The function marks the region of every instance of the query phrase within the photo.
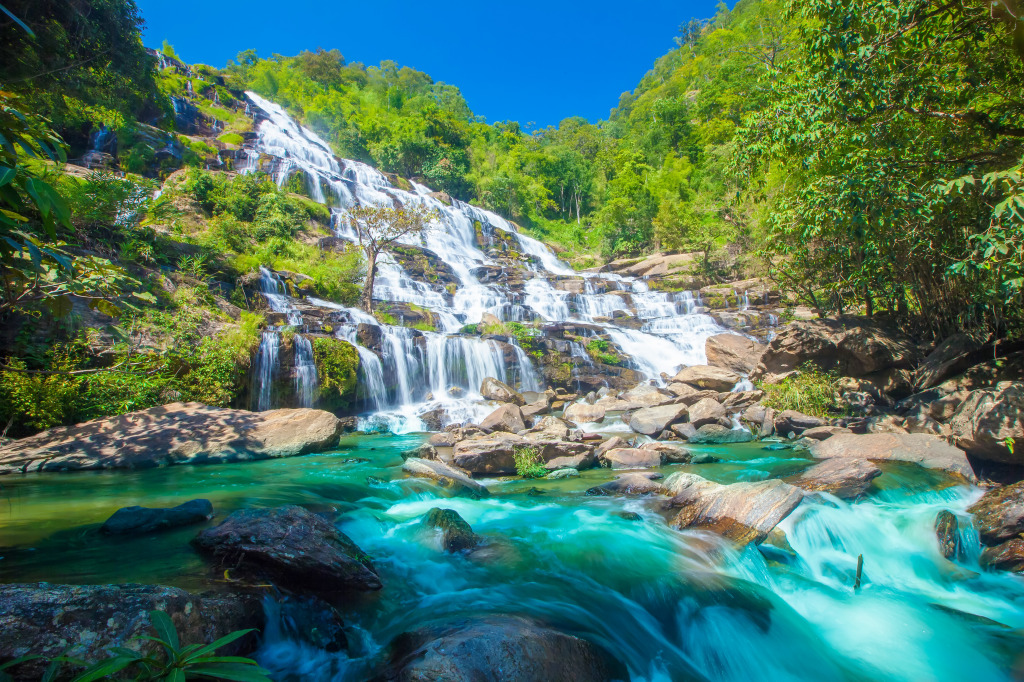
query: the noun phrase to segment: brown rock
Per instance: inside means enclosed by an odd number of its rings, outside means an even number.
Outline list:
[[[495,410],[481,421],[480,428],[487,433],[498,432],[517,433],[526,429],[522,413],[519,407],[514,404],[505,404]]]
[[[818,426],[804,430],[801,434],[802,437],[821,441],[829,438],[835,435],[852,433],[849,429],[843,427],[831,426]]]
[[[586,491],[586,495],[595,495],[599,496],[610,495],[666,495],[671,493],[668,489],[654,479],[661,476],[654,473],[644,473],[634,472],[619,475],[615,480],[591,488]]]
[[[688,422],[696,428],[709,424],[719,423],[720,420],[727,419],[727,414],[725,408],[713,398],[705,398],[690,406],[688,413]]]
[[[968,508],[968,512],[974,515],[975,523],[978,528],[981,542],[986,545],[995,545],[1024,533],[1024,480],[1017,483],[989,490],[976,502]]]
[[[616,469],[643,469],[656,467],[661,465],[661,454],[656,451],[633,448],[615,448],[607,451],[600,456],[601,465]]]
[[[976,390],[968,393],[962,404],[949,422],[956,444],[974,456],[986,460],[1019,465],[1024,464],[1024,382],[1004,382],[991,389]],[[1012,439],[1021,446],[1011,450],[1007,445],[1007,439]]]
[[[566,407],[563,416],[567,420],[577,424],[592,423],[598,423],[603,421],[605,417],[605,409],[597,405],[589,405],[585,403],[575,403]]]
[[[994,569],[1015,572],[1024,572],[1024,538],[1017,537],[993,547],[988,547],[983,550],[980,559],[982,565]]]
[[[629,448],[630,444],[622,438],[614,435],[613,437],[603,442],[596,448],[594,453],[596,457],[600,458],[607,451],[618,448]]]
[[[669,464],[688,463],[691,461],[692,455],[690,451],[681,445],[663,442],[651,442],[641,445],[640,449],[649,450],[660,453],[663,462]]]
[[[381,588],[380,579],[368,556],[349,538],[324,518],[294,504],[271,509],[247,509],[234,512],[216,527],[200,532],[191,543],[202,553],[214,556],[224,567],[231,567],[238,575],[249,574],[260,580],[265,574],[295,586],[324,591],[351,590],[377,590]]]
[[[341,421],[329,412],[305,408],[272,410],[260,413],[211,407],[198,403],[174,403],[127,414],[71,426],[51,429],[0,448],[0,474],[33,471],[65,471],[122,468],[138,469],[181,464],[214,463],[288,457],[326,450],[337,444],[343,430]]]
[[[704,365],[697,365],[685,368],[676,374],[671,381],[687,384],[702,389],[720,392],[731,390],[742,378],[736,373],[723,368]]]
[[[947,510],[941,510],[936,518],[935,529],[937,538],[939,542],[940,553],[947,559],[957,559],[963,554],[963,550],[960,546],[959,537],[959,524],[956,516],[951,512]]]
[[[628,421],[629,426],[633,431],[650,436],[654,436],[669,428],[672,424],[683,420],[687,412],[686,405],[673,404],[639,409],[632,413]]]
[[[786,410],[775,415],[774,429],[777,433],[787,437],[790,433],[801,434],[806,430],[825,425],[825,420],[793,410]]]
[[[402,470],[414,477],[430,479],[442,486],[460,494],[466,494],[473,497],[489,497],[489,491],[485,486],[473,480],[467,473],[440,461],[434,461],[411,458],[403,463]]]
[[[511,403],[520,406],[526,404],[523,396],[506,384],[492,377],[488,377],[483,380],[480,390],[481,395],[487,400],[492,400],[500,402]]]

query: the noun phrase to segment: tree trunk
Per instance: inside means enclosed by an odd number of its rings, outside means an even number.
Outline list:
[[[360,302],[360,306],[365,312],[373,314],[372,308],[373,292],[376,270],[376,265],[377,251],[367,248],[365,250],[367,258],[367,273]]]

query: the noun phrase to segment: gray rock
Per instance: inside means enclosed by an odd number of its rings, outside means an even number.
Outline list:
[[[805,430],[826,425],[825,420],[793,410],[786,410],[775,415],[775,431],[781,435],[788,435],[789,433],[802,434]]]
[[[691,452],[686,448],[679,444],[663,442],[651,442],[641,445],[640,449],[654,451],[660,453],[663,463],[672,464],[685,464],[690,462],[692,458]]]
[[[833,426],[818,426],[804,430],[801,434],[802,437],[821,441],[829,438],[835,435],[852,433],[849,429],[843,427]]]
[[[720,444],[749,442],[755,439],[753,434],[745,429],[735,429],[723,426],[719,424],[705,424],[697,429],[695,433],[688,441],[692,444]]]
[[[370,559],[351,539],[322,517],[294,504],[270,509],[247,509],[234,512],[216,527],[202,531],[191,542],[198,551],[214,558],[225,567],[230,567],[240,576],[246,574],[260,580],[266,575],[296,587],[321,591],[356,590],[369,591],[381,589],[381,581]]]
[[[482,430],[489,433],[497,431],[511,433],[517,433],[526,429],[526,427],[521,410],[516,404],[505,404],[495,410],[482,420],[479,426]]]
[[[724,368],[704,365],[698,365],[685,368],[679,372],[673,377],[672,381],[691,385],[697,388],[719,392],[731,390],[742,378],[736,373]]]
[[[709,424],[717,423],[721,420],[727,418],[727,414],[725,408],[716,400],[712,398],[705,398],[690,406],[688,414],[688,421],[696,428]]]
[[[0,592],[0,662],[32,654],[49,659],[64,656],[80,659],[89,664],[108,657],[107,647],[124,647],[147,654],[163,654],[162,649],[153,641],[137,639],[139,635],[154,636],[148,615],[151,610],[165,611],[174,623],[182,645],[207,644],[236,630],[264,628],[262,598],[258,595],[215,593],[193,594],[179,588],[131,584],[115,585],[68,585],[36,583],[32,584],[5,584]],[[251,633],[218,651],[218,655],[249,655],[258,647],[257,633]],[[5,671],[18,680],[40,680],[47,661],[33,661]]]
[[[526,403],[522,395],[506,384],[492,377],[488,377],[483,380],[480,390],[481,395],[487,400],[492,400],[500,402],[511,403],[521,406]]]
[[[148,508],[137,506],[122,508],[116,511],[101,527],[100,532],[109,535],[132,534],[139,535],[202,522],[212,518],[213,512],[212,502],[205,499],[195,499],[172,508]]]
[[[969,393],[949,422],[956,444],[979,459],[1019,465],[1024,464],[1024,382],[1004,382],[991,389],[976,390]],[[1007,439],[1012,439],[1020,445],[1012,451],[1007,445]]]
[[[460,494],[465,494],[475,497],[489,497],[489,491],[485,486],[475,481],[465,472],[442,462],[409,458],[403,464],[401,469],[411,476],[430,479],[442,486]]]
[[[591,488],[586,491],[587,495],[597,496],[614,495],[627,495],[631,496],[646,495],[665,495],[670,494],[670,490],[655,480],[661,476],[653,473],[635,473],[620,474],[615,480]]]
[[[695,426],[687,421],[683,423],[675,424],[671,425],[671,431],[684,440],[688,440],[696,434],[697,430]]]
[[[871,462],[863,459],[835,458],[814,465],[788,482],[804,490],[815,492],[827,492],[843,499],[852,499],[866,493],[873,479],[882,474],[881,469]]]
[[[548,474],[544,478],[547,480],[558,480],[568,478],[580,477],[579,470],[572,468],[560,468],[562,469],[557,469]]]
[[[66,471],[122,468],[141,469],[180,464],[197,464],[242,461],[294,456],[326,450],[336,446],[343,431],[343,423],[330,412],[304,408],[254,412],[211,407],[198,403],[174,403],[122,415],[71,426],[51,429],[0,448],[0,474],[33,471]]]
[[[935,436],[926,434],[888,433],[873,433],[869,434],[840,434],[811,445],[809,449],[811,455],[819,460],[838,457],[879,461],[900,461],[916,463],[927,468],[943,470],[972,481],[976,478],[964,452]]]

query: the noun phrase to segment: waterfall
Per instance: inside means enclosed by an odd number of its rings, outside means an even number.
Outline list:
[[[297,326],[302,324],[301,314],[294,308],[289,297],[284,293],[285,288],[279,277],[262,265],[259,267],[260,273],[259,286],[262,293],[272,311],[287,314],[288,325]]]
[[[300,407],[312,407],[316,399],[318,390],[318,376],[313,354],[312,345],[308,339],[298,334],[293,337],[294,357],[294,379],[296,393]]]
[[[253,374],[257,411],[264,411],[272,408],[272,390],[273,382],[278,373],[280,361],[279,356],[280,337],[276,331],[264,331],[257,354],[255,370]]]

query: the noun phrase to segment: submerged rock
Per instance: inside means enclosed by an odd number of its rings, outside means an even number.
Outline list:
[[[337,417],[326,411],[305,408],[272,410],[259,412],[210,407],[199,403],[173,403],[144,410],[76,425],[51,429],[0,448],[0,474],[33,471],[65,471],[122,468],[141,469],[180,464],[197,464],[242,461],[294,456],[326,450],[338,444],[344,425]]]
[[[809,454],[818,459],[826,459],[838,457],[880,461],[900,461],[916,463],[927,468],[943,470],[972,481],[976,478],[964,452],[933,435],[927,434],[885,433],[865,434],[840,434],[811,445]]]
[[[716,444],[739,443],[749,442],[754,440],[754,435],[748,430],[741,428],[732,428],[724,426],[720,424],[705,424],[697,429],[694,434],[689,437],[689,442],[693,444]]]
[[[694,474],[676,473],[666,481],[666,486],[676,495],[670,502],[671,507],[681,509],[671,523],[678,529],[691,528],[713,531],[739,544],[760,543],[776,525],[798,506],[804,496],[798,488],[776,479],[756,482],[746,482],[723,485],[709,481]]]
[[[206,521],[213,517],[213,507],[211,501],[204,499],[195,499],[172,508],[147,508],[139,506],[127,507],[117,510],[101,527],[100,532],[108,535],[125,534],[145,534]]]
[[[651,472],[642,473],[636,472],[619,475],[615,480],[591,488],[586,491],[587,495],[596,495],[600,496],[609,495],[665,495],[670,494],[670,490],[655,480],[661,475]]]
[[[202,532],[191,542],[200,552],[214,557],[224,566],[260,579],[265,573],[294,587],[324,591],[353,590],[377,590],[381,588],[381,581],[370,559],[352,540],[324,518],[294,504],[271,509],[248,509],[234,512],[218,526]]]
[[[569,467],[557,469],[548,474],[544,478],[547,480],[557,480],[569,478],[579,477],[580,473],[577,469]]]
[[[150,654],[163,653],[154,641],[134,639],[141,635],[154,636],[148,615],[151,610],[162,610],[168,614],[175,626],[182,645],[207,644],[236,630],[264,628],[264,613],[260,597],[240,594],[193,594],[179,588],[131,584],[117,585],[68,585],[38,583],[34,584],[5,584],[0,593],[0,661],[6,661],[26,655],[39,655],[49,659],[64,656],[80,659],[87,664],[109,657],[108,647],[119,646]],[[259,645],[256,633],[251,633],[218,651],[218,655],[248,655]],[[33,661],[5,671],[20,680],[39,680],[48,661]]]
[[[577,682],[604,682],[627,677],[625,670],[599,647],[585,640],[557,631],[525,618],[509,616],[493,616],[467,619],[447,624],[426,627],[397,637],[389,646],[389,664],[374,681],[416,682],[432,680],[451,682],[534,682],[563,680]]]
[[[835,458],[816,464],[788,481],[803,490],[814,492],[828,492],[842,499],[851,499],[867,493],[873,479],[882,474],[881,469],[868,460],[845,458]]]
[[[279,612],[280,625],[285,634],[292,638],[309,644],[316,648],[331,653],[346,650],[347,641],[341,616],[335,608],[323,600],[315,596],[284,595],[274,605]]]
[[[411,476],[430,479],[442,486],[449,489],[458,494],[464,494],[474,497],[489,497],[489,491],[485,486],[475,481],[465,472],[442,462],[409,458],[403,464],[402,469]]]
[[[457,552],[472,549],[478,542],[478,538],[470,526],[455,510],[438,508],[433,508],[426,515],[423,522],[425,526],[439,530],[442,534],[442,545],[447,552]]]
[[[483,380],[480,388],[480,392],[484,399],[515,404],[521,406],[526,403],[522,395],[506,384],[492,377],[488,377]]]
[[[939,545],[940,552],[946,559],[960,559],[964,553],[959,540],[959,524],[956,516],[948,510],[941,510],[935,519],[935,530]]]

